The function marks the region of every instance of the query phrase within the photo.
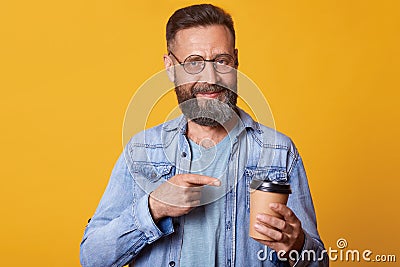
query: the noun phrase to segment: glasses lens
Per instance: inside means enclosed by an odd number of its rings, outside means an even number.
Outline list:
[[[203,58],[201,56],[193,55],[194,56],[190,56],[184,60],[184,68],[188,73],[195,74],[200,72],[203,70],[204,66],[205,63]]]
[[[235,66],[235,62],[233,57],[227,54],[222,54],[224,55],[219,55],[216,59],[215,57],[215,61],[214,65],[216,70],[221,73],[227,73],[231,71],[234,67]]]

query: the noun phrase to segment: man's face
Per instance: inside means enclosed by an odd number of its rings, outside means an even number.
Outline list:
[[[237,50],[234,49],[232,36],[229,31],[225,26],[217,25],[192,28],[181,30],[177,33],[169,50],[175,55],[164,56],[164,61],[167,68],[174,66],[173,71],[173,80],[175,84],[175,89],[180,107],[182,111],[190,120],[201,125],[208,126],[215,126],[226,123],[232,117],[237,100],[237,86],[236,65],[232,66],[227,73],[221,73],[217,71],[212,62],[205,62],[205,66],[203,70],[196,74],[187,73],[182,65],[177,62],[183,62],[189,55],[198,55],[207,60],[213,60],[219,55],[230,54],[236,62],[237,56]]]

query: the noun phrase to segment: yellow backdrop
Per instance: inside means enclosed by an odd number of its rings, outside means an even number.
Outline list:
[[[39,1],[16,0],[2,2],[0,6],[0,51],[1,181],[0,194],[1,208],[0,249],[2,266],[79,266],[79,245],[87,219],[92,215],[107,183],[111,169],[122,148],[122,126],[125,110],[134,92],[146,79],[163,68],[162,56],[165,51],[165,23],[175,9],[198,1],[169,0],[149,1],[101,0]],[[232,13],[236,24],[240,69],[257,83],[270,103],[277,129],[292,137],[304,159],[315,204],[320,232],[327,248],[337,249],[336,241],[345,237],[349,249],[370,250],[375,254],[395,254],[400,262],[399,233],[399,135],[400,41],[400,1],[379,0],[305,1],[222,1],[211,1]],[[357,263],[333,262],[331,266],[396,266],[389,263]]]

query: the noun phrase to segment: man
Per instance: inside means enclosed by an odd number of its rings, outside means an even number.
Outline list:
[[[178,101],[183,114],[181,117],[140,133],[132,138],[115,165],[109,183],[94,215],[87,226],[81,245],[81,265],[86,266],[122,266],[129,263],[138,266],[295,266],[328,266],[327,259],[323,252],[324,248],[317,231],[315,214],[302,161],[295,147],[289,138],[252,120],[250,116],[236,106],[238,51],[235,47],[235,33],[231,16],[220,8],[207,4],[190,6],[176,11],[169,19],[166,32],[168,52],[163,58],[169,78],[174,82]],[[249,225],[249,183],[257,177],[279,182],[289,182],[293,191],[286,205],[276,203],[270,207],[284,218],[280,219],[264,214],[257,215],[257,224]],[[249,226],[274,241],[256,241],[248,236]],[[321,258],[308,259],[301,254],[305,251],[314,253]]]

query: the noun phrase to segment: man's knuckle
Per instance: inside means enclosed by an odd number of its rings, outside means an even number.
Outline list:
[[[292,210],[288,209],[287,212],[287,217],[292,217],[294,214]]]
[[[293,235],[293,239],[296,240],[299,238],[299,233],[297,232],[296,231]]]
[[[281,232],[275,231],[274,230],[273,235],[274,239],[279,242],[280,241],[281,241],[283,237]]]

